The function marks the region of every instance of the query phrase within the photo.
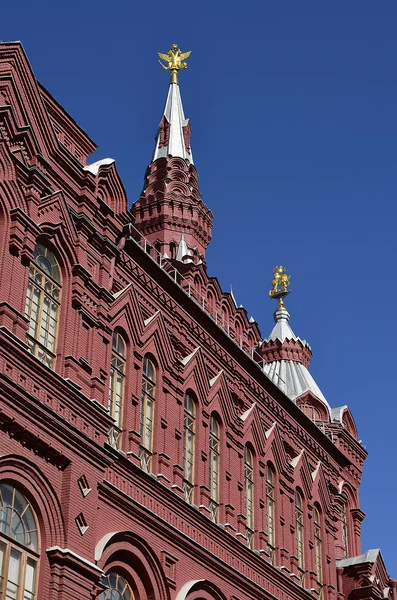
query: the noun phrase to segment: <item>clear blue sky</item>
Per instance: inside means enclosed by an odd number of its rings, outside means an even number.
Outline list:
[[[397,578],[396,455],[397,390],[396,371],[396,264],[397,12],[396,0],[262,0],[195,2],[94,1],[2,0],[0,39],[22,41],[37,77],[100,146],[93,158],[115,157],[131,203],[138,197],[167,91],[168,77],[157,64],[157,51],[166,52],[174,41],[184,50],[192,49],[189,69],[180,76],[185,112],[193,124],[192,146],[204,201],[214,211],[215,225],[208,255],[208,269],[227,289],[232,282],[236,298],[259,323],[264,337],[271,331],[274,306],[267,295],[273,265],[287,264],[294,290],[287,303],[295,333],[308,340],[314,351],[311,370],[332,407],[348,403],[355,417],[361,437],[369,452],[361,488],[361,505],[367,516],[363,525],[363,550],[381,547],[390,574]]]

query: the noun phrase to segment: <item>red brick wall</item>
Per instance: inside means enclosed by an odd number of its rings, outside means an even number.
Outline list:
[[[39,599],[96,598],[101,572],[115,567],[131,581],[138,598],[246,598],[275,596],[280,599],[310,597],[298,584],[295,551],[294,493],[298,486],[304,496],[306,588],[315,588],[313,506],[316,501],[322,510],[324,597],[337,597],[335,557],[341,535],[335,501],[345,481],[355,493],[359,485],[365,452],[341,426],[334,426],[334,444],[262,373],[260,367],[154,262],[133,239],[121,241],[124,224],[129,221],[123,189],[114,166],[101,168],[97,175],[87,172],[56,140],[24,53],[18,44],[0,45],[0,75],[5,73],[3,96],[14,100],[15,121],[8,106],[0,106],[0,125],[6,133],[0,143],[0,454],[1,479],[16,484],[35,506],[41,534]],[[37,239],[50,246],[57,257],[62,271],[62,295],[55,371],[51,371],[28,353],[25,341],[28,324],[24,314],[29,266]],[[121,449],[111,448],[106,440],[112,421],[107,412],[112,332],[121,327],[128,345]],[[148,352],[154,357],[157,367],[152,474],[143,473],[139,465],[142,360]],[[183,397],[189,388],[197,400],[194,507],[184,501],[182,489]],[[218,525],[209,520],[208,460],[209,420],[213,412],[220,416],[221,430],[220,508]],[[244,508],[244,447],[248,442],[254,450],[255,527],[253,549],[246,547]],[[265,472],[269,460],[276,472],[276,568],[270,564],[267,550]],[[257,325],[249,325],[245,311],[240,313],[241,327],[252,347],[260,335]],[[354,551],[359,552],[359,530],[349,515],[349,534]],[[78,479],[84,474],[91,490],[85,497],[79,489]],[[75,521],[81,512],[89,528],[82,536]],[[220,287],[199,267],[203,286]],[[69,127],[69,138],[74,136],[74,123],[63,114],[62,127]],[[349,499],[349,510],[358,508],[356,493]],[[239,310],[227,299],[234,319]],[[79,138],[80,149],[89,143]]]

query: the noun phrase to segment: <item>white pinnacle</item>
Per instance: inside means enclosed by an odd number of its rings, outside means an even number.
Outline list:
[[[180,157],[187,160],[191,163],[193,163],[192,153],[187,150],[185,144],[183,127],[189,127],[189,119],[185,119],[179,87],[178,83],[170,83],[168,94],[163,114],[169,125],[168,143],[164,146],[158,147],[161,142],[160,135],[160,129],[156,137],[156,143],[154,152],[152,162],[159,158],[169,156]]]
[[[188,247],[185,240],[184,235],[183,233],[182,233],[180,242],[177,253],[176,260],[180,262],[186,263],[190,263],[194,261],[191,257],[191,252]]]

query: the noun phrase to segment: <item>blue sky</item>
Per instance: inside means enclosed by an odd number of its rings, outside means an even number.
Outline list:
[[[184,50],[192,49],[189,68],[180,78],[185,112],[192,122],[192,145],[204,201],[214,212],[215,226],[207,257],[209,274],[218,276],[225,290],[232,282],[235,296],[259,322],[264,337],[271,331],[274,306],[267,296],[273,265],[285,263],[292,278],[292,293],[287,303],[295,333],[308,340],[314,351],[311,370],[331,406],[349,404],[358,424],[360,436],[369,452],[361,488],[361,505],[367,516],[363,525],[363,550],[381,547],[390,575],[397,577],[397,520],[395,510],[397,479],[395,475],[397,402],[396,357],[397,320],[394,311],[396,291],[396,243],[397,35],[397,3],[393,0],[335,0],[326,3],[315,0],[218,0],[187,3],[88,0],[63,2],[3,0],[0,37],[6,41],[21,39],[37,77],[100,146],[92,158],[115,157],[131,203],[139,196],[167,90],[168,78],[157,63],[157,51],[166,52],[174,41]]]

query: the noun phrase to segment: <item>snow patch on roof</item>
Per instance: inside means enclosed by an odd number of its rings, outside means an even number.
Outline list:
[[[128,283],[126,287],[120,290],[120,291],[113,294],[114,299],[116,299],[122,294],[130,287],[132,286],[132,283]]]
[[[223,370],[220,370],[218,374],[215,376],[209,381],[210,387],[212,387],[216,382],[223,372]]]
[[[162,311],[158,310],[151,316],[145,320],[144,321],[144,325],[146,326]]]
[[[111,158],[104,158],[82,168],[86,171],[90,172],[96,176],[101,166],[108,166],[116,162],[115,161],[115,160]]]
[[[246,420],[256,404],[257,403],[253,403],[251,407],[240,416],[241,420],[244,421]]]
[[[183,359],[182,358],[181,363],[185,366],[198,351],[200,348],[200,346],[198,346],[194,351]]]

